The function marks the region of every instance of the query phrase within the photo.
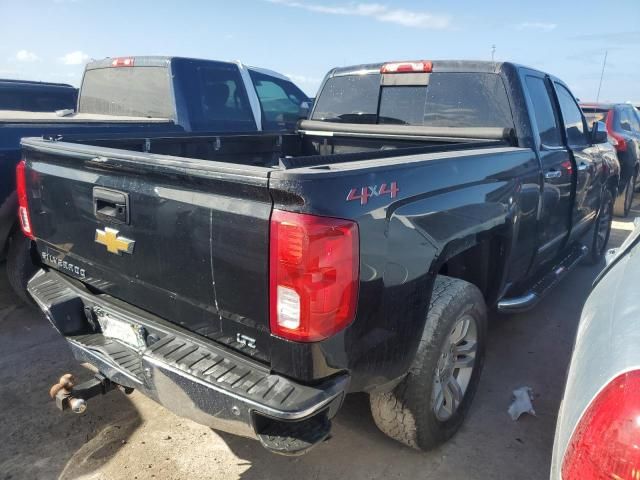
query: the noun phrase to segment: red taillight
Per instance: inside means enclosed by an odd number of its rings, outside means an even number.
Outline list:
[[[30,215],[28,207],[28,203],[26,181],[26,168],[25,161],[21,159],[16,168],[16,191],[18,199],[18,215],[22,231],[28,238],[34,239],[34,237]]]
[[[112,60],[112,66],[115,67],[133,67],[134,65],[134,58],[130,57],[125,57],[123,58],[116,58]]]
[[[614,110],[612,109],[608,111],[606,119],[606,126],[608,135],[614,139],[613,145],[614,145],[617,151],[622,152],[626,151],[627,147],[627,143],[624,137],[614,131],[613,124]]]
[[[431,73],[433,65],[431,61],[408,61],[404,62],[393,62],[384,64],[381,68],[380,73],[386,74],[391,73]]]
[[[358,292],[359,252],[358,229],[356,223],[346,220],[274,210],[272,215],[270,229],[270,325],[272,334],[294,341],[311,342],[327,338],[346,327],[354,319]]]
[[[603,389],[585,411],[573,434],[566,451],[562,467],[562,480],[629,479],[640,479],[640,369],[619,375]]]
[[[567,174],[567,175],[571,176],[573,173],[573,166],[571,162],[572,161],[564,161],[566,162],[562,162],[561,166],[566,170]]]

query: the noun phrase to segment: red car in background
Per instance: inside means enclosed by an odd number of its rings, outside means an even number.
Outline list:
[[[614,214],[626,218],[632,205],[634,192],[637,189],[640,169],[640,113],[632,104],[626,103],[615,104],[597,103],[581,103],[581,107],[589,124],[599,121],[606,122],[608,134],[617,151],[618,158],[621,168],[620,181],[617,198],[614,207]]]

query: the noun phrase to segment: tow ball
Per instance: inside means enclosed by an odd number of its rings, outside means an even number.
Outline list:
[[[69,409],[75,413],[81,414],[87,410],[87,400],[98,395],[103,395],[117,388],[127,395],[133,392],[133,388],[122,386],[111,381],[103,375],[99,373],[95,374],[93,378],[77,385],[73,374],[68,373],[61,376],[58,383],[54,384],[51,388],[49,392],[50,397],[55,400],[57,408],[62,411]]]

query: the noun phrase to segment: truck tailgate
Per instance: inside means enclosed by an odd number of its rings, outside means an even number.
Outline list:
[[[267,186],[268,169],[164,156],[26,138],[23,142],[27,172],[27,189],[34,233],[43,264],[82,281],[96,290],[130,303],[199,334],[221,342],[263,361],[269,361],[268,282],[268,253],[269,219],[272,205]]]

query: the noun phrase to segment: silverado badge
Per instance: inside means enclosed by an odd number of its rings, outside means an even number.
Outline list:
[[[113,228],[105,227],[104,231],[96,228],[95,241],[100,244],[106,246],[108,252],[119,255],[123,252],[130,254],[132,254],[134,249],[135,241],[124,237],[118,236],[119,231]]]

